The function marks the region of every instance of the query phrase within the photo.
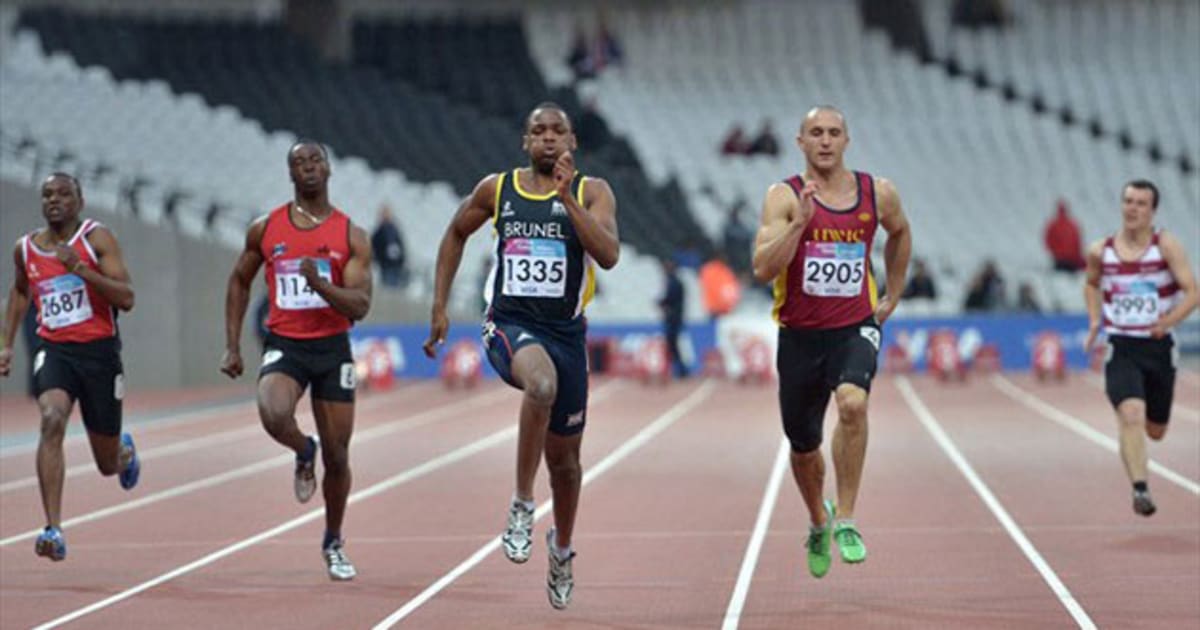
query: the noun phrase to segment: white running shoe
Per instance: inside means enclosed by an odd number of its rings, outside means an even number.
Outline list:
[[[572,562],[576,554],[573,550],[566,558],[559,558],[555,550],[555,529],[552,528],[547,534],[547,541],[549,564],[547,576],[547,593],[550,604],[556,609],[561,610],[567,608],[570,603],[574,586]]]
[[[507,528],[502,537],[502,543],[506,557],[511,561],[518,564],[526,562],[530,556],[532,544],[532,533],[534,517],[534,511],[527,508],[523,502],[514,500],[510,506],[507,522]]]
[[[322,551],[326,563],[329,576],[333,581],[345,581],[352,580],[356,575],[356,569],[344,552],[342,540],[336,540]]]
[[[310,500],[315,493],[317,485],[315,474],[315,464],[319,449],[319,441],[310,435],[309,440],[313,446],[313,455],[308,461],[302,460],[298,454],[295,461],[294,490],[296,498],[300,503],[305,503]]]

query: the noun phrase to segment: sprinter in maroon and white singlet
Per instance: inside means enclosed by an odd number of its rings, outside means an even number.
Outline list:
[[[904,285],[911,246],[909,227],[894,186],[887,180],[847,169],[842,160],[849,138],[845,116],[834,107],[813,108],[802,121],[797,140],[806,160],[806,172],[769,187],[753,255],[755,279],[774,282],[775,301],[773,315],[779,325],[777,360],[780,405],[784,431],[790,443],[792,472],[811,517],[807,548],[810,573],[819,578],[825,575],[831,563],[831,540],[836,539],[844,562],[864,562],[867,550],[853,519],[867,443],[867,401],[881,340],[881,326],[894,310]],[[824,460],[820,448],[823,438],[823,416],[832,393],[840,415],[832,440],[832,457],[836,472],[837,503],[823,500]],[[869,260],[877,225],[888,233],[884,254],[886,269],[886,296],[879,299]]]
[[[84,202],[81,188],[74,176],[55,172],[42,182],[42,213],[47,225],[18,239],[14,253],[15,279],[9,294],[0,357],[0,376],[7,376],[11,366],[13,340],[31,299],[36,309],[38,345],[33,358],[34,389],[42,419],[36,461],[46,526],[35,542],[35,553],[56,561],[65,559],[67,548],[60,526],[64,472],[63,438],[72,409],[77,399],[97,467],[105,476],[119,474],[120,485],[128,491],[138,483],[140,465],[131,435],[122,432],[122,403],[125,387],[116,312],[132,310],[134,294],[117,238],[102,223],[79,217]]]
[[[1146,180],[1133,180],[1122,188],[1122,227],[1116,234],[1089,246],[1084,291],[1089,317],[1089,328],[1084,350],[1090,352],[1102,328],[1108,339],[1105,367],[1106,392],[1118,418],[1120,454],[1132,487],[1134,512],[1150,517],[1157,509],[1148,488],[1148,459],[1145,436],[1161,441],[1166,432],[1172,404],[1178,352],[1171,331],[1197,307],[1197,285],[1181,242],[1169,232],[1152,227],[1159,203],[1158,187]]]
[[[293,489],[299,502],[307,502],[316,491],[315,458],[319,449],[325,469],[322,485],[326,504],[326,529],[321,548],[331,580],[351,580],[357,573],[343,550],[341,527],[351,484],[348,449],[353,426],[355,375],[348,332],[353,322],[367,316],[371,299],[370,245],[366,233],[330,203],[328,196],[329,163],[325,147],[313,141],[299,141],[289,150],[287,158],[295,198],[250,225],[244,248],[228,281],[226,312],[226,351],[220,370],[234,379],[244,371],[239,342],[253,278],[264,264],[270,306],[258,385],[258,408],[264,428],[276,441],[297,453]],[[310,386],[313,415],[320,441],[301,432],[294,415],[297,401]]]

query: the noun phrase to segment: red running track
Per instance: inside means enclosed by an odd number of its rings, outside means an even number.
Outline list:
[[[546,517],[537,522],[534,558],[526,565],[510,565],[494,547],[512,488],[518,394],[494,382],[464,393],[424,382],[361,397],[352,456],[355,496],[346,521],[347,550],[360,572],[352,583],[330,583],[320,558],[321,500],[299,506],[291,496],[290,455],[263,434],[252,407],[220,394],[221,406],[170,421],[134,424],[139,447],[146,456],[141,485],[131,494],[94,472],[84,441],[69,442],[65,506],[68,560],[53,564],[32,554],[33,532],[42,524],[31,451],[13,448],[0,454],[0,628],[28,628],[51,622],[78,628],[370,628],[384,620],[412,628],[787,628],[832,626],[850,628],[1181,628],[1200,623],[1200,381],[1187,372],[1176,387],[1179,406],[1166,440],[1150,445],[1159,513],[1148,520],[1133,514],[1118,456],[1110,450],[1115,422],[1101,389],[1089,375],[1075,375],[1064,385],[1041,385],[1017,373],[945,386],[921,377],[881,377],[873,390],[870,447],[857,516],[871,553],[865,565],[836,564],[823,581],[808,577],[804,562],[805,516],[789,472],[762,511],[781,442],[774,390],[704,380],[653,388],[622,381],[596,381],[584,449],[586,481],[577,527],[576,598],[568,611],[551,610],[544,594]],[[1,438],[29,430],[5,420]],[[539,475],[538,500],[549,498],[544,469]],[[170,418],[176,404],[145,407]],[[190,393],[189,405],[218,398]]]

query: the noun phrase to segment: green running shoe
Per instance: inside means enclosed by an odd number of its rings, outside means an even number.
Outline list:
[[[809,569],[814,578],[822,578],[828,571],[831,564],[831,527],[834,517],[835,509],[831,501],[825,499],[824,506],[826,513],[826,522],[822,527],[810,526],[810,532],[806,543]]]
[[[853,523],[849,522],[834,523],[833,530],[833,536],[837,543],[843,561],[847,563],[862,563],[866,558],[867,551],[860,534]]]

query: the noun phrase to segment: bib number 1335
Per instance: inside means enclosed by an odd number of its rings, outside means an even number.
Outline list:
[[[564,242],[548,239],[512,239],[505,243],[503,275],[503,294],[512,296],[560,298],[564,296],[566,280],[566,250]]]

